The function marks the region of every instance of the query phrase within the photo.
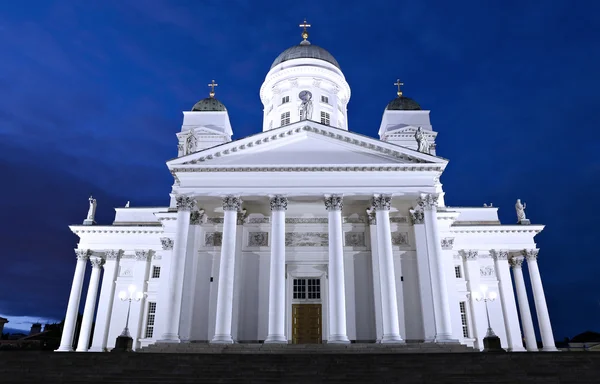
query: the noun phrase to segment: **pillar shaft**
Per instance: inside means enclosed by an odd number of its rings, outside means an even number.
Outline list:
[[[485,305],[479,305],[473,297],[472,294],[481,290],[480,268],[478,260],[478,251],[474,250],[462,250],[461,253],[464,263],[465,278],[467,282],[467,291],[471,293],[471,300],[469,300],[469,306],[472,314],[471,319],[473,331],[472,335],[475,340],[476,338],[476,347],[482,350],[484,349],[483,340],[486,334],[487,328],[487,322]]]
[[[537,315],[543,347],[543,351],[557,351],[555,343],[545,296],[537,261],[538,250],[527,250],[523,252],[527,259],[527,261],[532,288]]]
[[[270,268],[269,291],[269,300],[268,335],[264,343],[288,343],[285,334],[285,261],[285,212],[287,208],[287,198],[282,196],[275,196],[270,199],[270,203],[272,214],[271,227],[271,251]]]
[[[378,250],[377,225],[376,214],[372,208],[367,210],[369,221],[371,257],[373,282],[374,306],[375,311],[376,341],[377,343],[381,342],[383,335],[382,313],[381,296],[381,288],[379,266]]]
[[[88,351],[92,324],[96,305],[96,301],[100,276],[101,268],[104,263],[102,258],[95,257],[90,259],[92,270],[88,288],[81,327],[77,347],[77,352],[84,352]]]
[[[92,343],[91,352],[104,352],[107,346],[112,310],[115,294],[115,285],[118,269],[118,261],[121,251],[119,250],[110,250],[105,252],[105,262],[103,266],[104,270],[102,280],[94,333]]]
[[[524,332],[527,351],[538,351],[536,339],[526,290],[522,269],[523,257],[514,257],[510,259],[510,263],[513,268],[513,273],[519,306],[519,311]]]

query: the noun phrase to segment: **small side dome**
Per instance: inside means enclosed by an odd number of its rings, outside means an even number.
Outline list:
[[[421,110],[420,106],[417,102],[410,98],[402,96],[399,96],[388,103],[386,110]]]
[[[226,111],[226,107],[219,101],[213,97],[208,97],[203,99],[198,102],[193,106],[192,111],[202,112],[207,111]]]

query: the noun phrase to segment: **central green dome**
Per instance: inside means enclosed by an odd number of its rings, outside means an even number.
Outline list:
[[[316,59],[325,61],[331,63],[339,69],[341,69],[337,61],[328,51],[321,47],[311,44],[304,40],[302,43],[291,47],[282,52],[274,61],[271,66],[271,69],[277,65],[290,60],[305,58]]]

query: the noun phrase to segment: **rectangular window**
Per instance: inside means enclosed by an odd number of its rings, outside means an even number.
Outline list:
[[[461,267],[459,266],[455,266],[455,277],[458,278],[462,278],[461,269]]]
[[[284,126],[290,124],[290,113],[289,111],[281,114],[281,126]]]
[[[308,300],[320,299],[320,287],[320,279],[316,278],[312,278],[306,279],[294,279],[293,284],[293,298],[296,299],[310,299]]]
[[[151,278],[159,278],[160,276],[160,266],[153,266],[152,271]]]
[[[306,279],[294,279],[293,284],[293,298],[296,299],[306,299]]]
[[[308,279],[308,299],[320,299],[320,279]]]
[[[152,338],[153,336],[153,330],[155,321],[156,307],[156,303],[154,302],[149,302],[148,305],[147,323],[146,324],[145,338]]]
[[[463,337],[467,338],[469,337],[469,333],[467,317],[466,308],[466,301],[465,303],[464,301],[459,303],[460,307],[460,311],[461,321],[462,325]]]
[[[321,111],[321,124],[328,125],[330,125],[330,117],[329,113]]]
[[[290,97],[288,96],[284,96],[283,98],[282,96],[282,100],[281,104],[284,104],[289,102],[290,101]]]
[[[328,99],[328,97],[326,96],[321,96],[321,102],[328,104],[329,104]]]

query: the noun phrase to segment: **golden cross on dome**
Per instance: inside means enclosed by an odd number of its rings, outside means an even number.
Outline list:
[[[400,87],[404,85],[405,84],[398,79],[397,79],[396,83],[394,83],[398,88],[397,94],[399,98],[400,97],[402,96],[402,92]]]
[[[299,25],[299,27],[303,28],[302,36],[305,42],[306,40],[307,42],[308,34],[307,28],[311,27],[311,25],[306,23],[308,22],[306,20],[305,18],[303,23]]]
[[[209,94],[211,98],[215,96],[214,88],[219,85],[215,83],[215,80],[212,80],[210,84],[207,85],[212,88]]]

